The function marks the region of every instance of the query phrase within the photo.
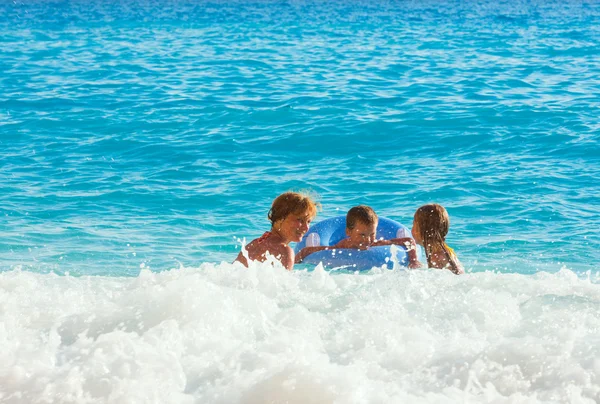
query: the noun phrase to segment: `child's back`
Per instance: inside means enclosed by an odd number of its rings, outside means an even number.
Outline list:
[[[416,242],[424,247],[428,265],[430,268],[448,269],[456,274],[460,274],[464,273],[464,269],[453,250],[446,244],[445,239],[449,229],[449,216],[445,208],[438,204],[429,204],[420,207],[415,213],[413,223],[412,234]]]

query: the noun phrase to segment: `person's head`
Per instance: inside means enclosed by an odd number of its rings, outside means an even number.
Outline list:
[[[287,192],[280,195],[273,201],[268,217],[272,225],[272,229],[276,230],[287,242],[292,241],[299,242],[308,230],[310,223],[317,213],[317,204],[307,195],[295,192]]]
[[[458,273],[460,272],[456,257],[450,248],[446,245],[445,240],[450,224],[449,216],[445,208],[438,204],[427,204],[417,209],[414,216],[412,231],[412,235],[416,242],[424,247],[426,257],[429,267],[434,266],[432,263],[432,257],[433,253],[443,251],[453,272]]]
[[[376,235],[376,231],[378,223],[378,217],[372,208],[364,205],[352,207],[348,212],[346,218],[346,234],[354,244],[369,245],[375,241]]]
[[[417,243],[424,246],[427,252],[432,247],[443,244],[449,229],[449,217],[445,208],[438,204],[428,204],[422,206],[415,212],[412,229],[412,233],[413,237]]]

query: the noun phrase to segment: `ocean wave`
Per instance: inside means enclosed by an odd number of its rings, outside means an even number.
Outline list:
[[[484,272],[457,276],[438,270],[392,271],[375,269],[365,275],[343,274],[322,270],[289,272],[260,263],[245,269],[238,265],[207,263],[195,268],[185,267],[157,273],[143,269],[137,277],[61,276],[16,270],[0,273],[0,347],[0,399],[6,403],[45,402],[109,402],[248,403],[280,402],[297,403],[390,403],[507,402],[549,403],[572,402],[592,403],[600,400],[600,281],[597,276],[577,274],[569,270],[531,275]]]

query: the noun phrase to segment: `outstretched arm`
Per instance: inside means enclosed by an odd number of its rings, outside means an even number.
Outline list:
[[[422,266],[418,259],[416,245],[416,243],[414,239],[408,237],[406,238],[396,238],[388,240],[379,240],[373,243],[372,246],[394,245],[398,245],[403,246],[407,249],[408,261],[409,259],[408,267],[412,269],[414,268],[418,268]]]
[[[350,249],[354,249],[365,250],[369,248],[370,244],[368,243],[358,243],[354,242],[349,238],[345,238],[337,243],[334,247],[337,248]]]
[[[303,247],[295,257],[295,263],[300,263],[309,255],[316,252],[326,250],[332,249],[332,247],[330,246],[315,246],[311,247]]]

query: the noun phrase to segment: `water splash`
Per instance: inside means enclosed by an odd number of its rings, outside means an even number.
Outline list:
[[[302,403],[477,402],[594,402],[600,395],[600,339],[600,281],[596,275],[582,277],[567,269],[534,275],[479,273],[456,276],[448,272],[431,270],[375,270],[363,275],[332,273],[318,267],[311,271],[287,271],[267,263],[250,265],[247,269],[238,264],[221,263],[154,273],[143,269],[138,277],[73,277],[17,271],[1,273],[2,321],[0,327],[0,398],[10,404],[54,399],[63,402],[107,402],[160,401],[230,403],[287,402]]]

